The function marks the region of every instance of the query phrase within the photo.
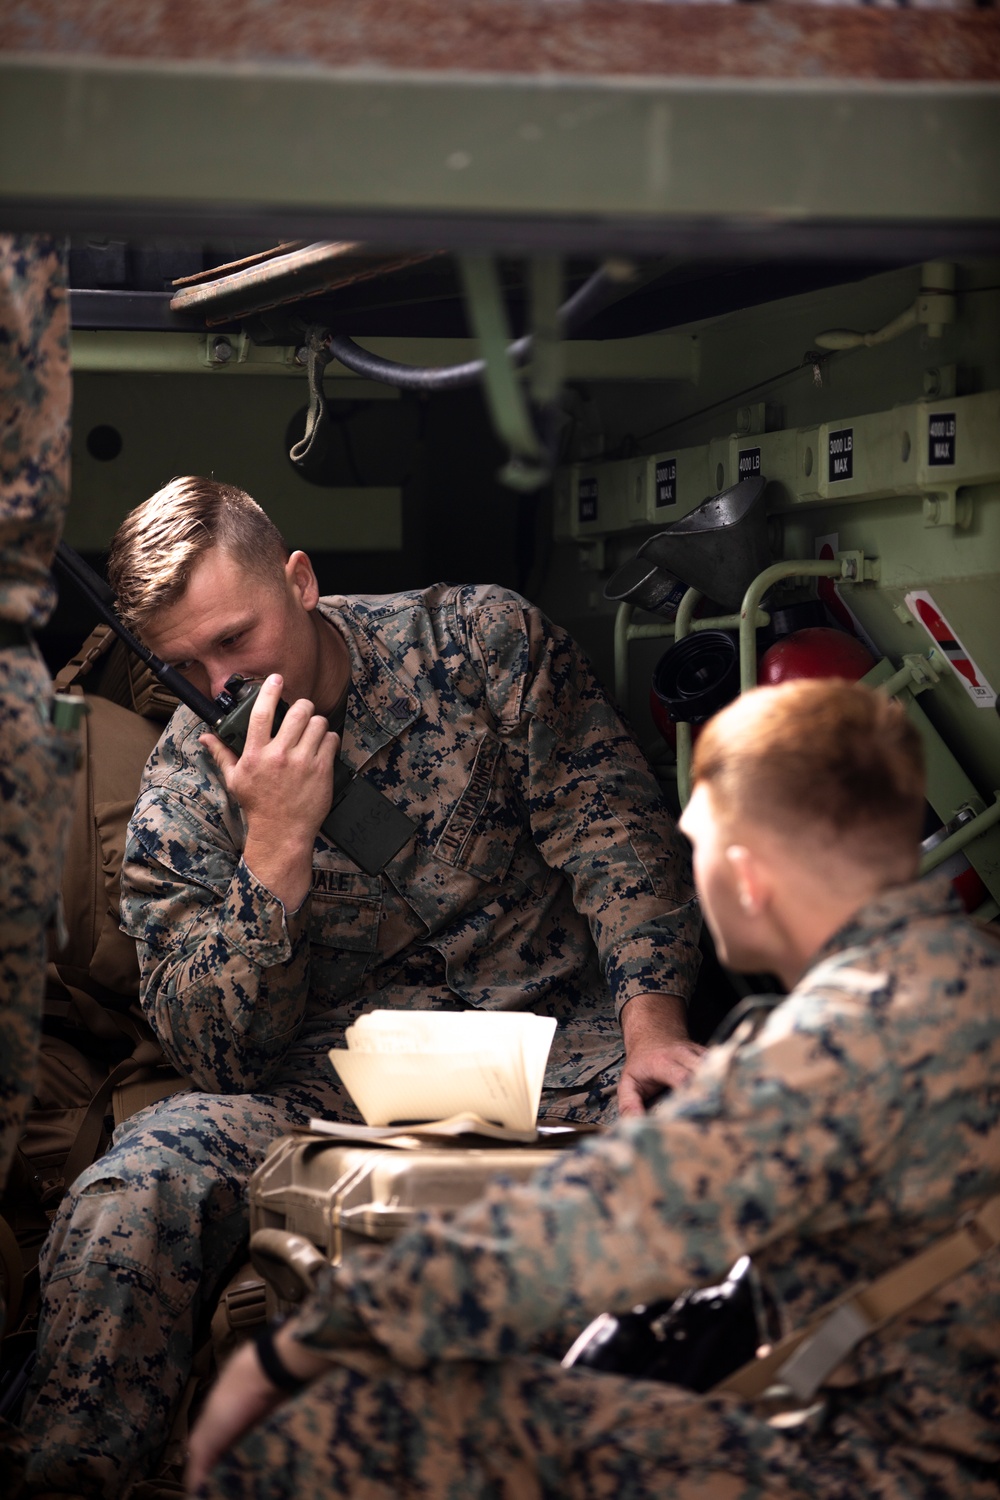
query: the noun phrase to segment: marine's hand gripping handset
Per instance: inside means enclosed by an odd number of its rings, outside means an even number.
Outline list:
[[[208,698],[177,670],[161,660],[120,622],[114,608],[114,597],[104,581],[69,545],[60,541],[55,560],[58,567],[74,581],[98,613],[126,645],[181,702],[199,716],[218,738],[239,756],[246,742],[248,721],[261,686],[236,676],[231,677],[217,698]],[[378,790],[356,774],[339,755],[334,761],[334,791],[331,809],[320,828],[323,835],[346,854],[367,874],[378,874],[412,837],[417,824]],[[276,731],[289,708],[283,700],[278,703],[272,723],[272,734]]]

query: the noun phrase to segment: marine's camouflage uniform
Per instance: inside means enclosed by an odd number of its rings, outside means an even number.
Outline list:
[[[885,1500],[995,1500],[1000,1460],[1000,1253],[994,1252],[866,1342],[832,1378],[827,1414],[783,1432],[768,1424],[762,1407],[557,1364],[531,1351],[541,1338],[563,1350],[594,1315],[718,1280],[741,1253],[750,1251],[777,1294],[789,1328],[799,1327],[837,1294],[902,1262],[951,1228],[965,1210],[1000,1190],[1000,945],[962,916],[937,881],[895,888],[863,910],[827,944],[811,971],[758,1029],[749,1020],[704,1059],[692,1082],[647,1117],[622,1122],[523,1187],[495,1187],[449,1226],[431,1217],[385,1251],[363,1251],[303,1313],[306,1343],[340,1352],[332,1370],[277,1410],[222,1459],[203,1493],[217,1500],[312,1500],[335,1495],[358,1500],[573,1500],[761,1500],[792,1495]]]
[[[178,1096],[131,1120],[117,1133],[112,1151],[81,1177],[56,1221],[44,1258],[45,1291],[39,1365],[26,1427],[38,1446],[30,1469],[35,1484],[112,1496],[156,1457],[190,1362],[191,1343],[246,1232],[246,1182],[270,1140],[319,1111],[353,1115],[325,1056],[357,1013],[380,1006],[527,1008],[559,1017],[544,1107],[583,1117],[608,1111],[623,1048],[614,1006],[647,991],[689,994],[696,973],[699,920],[688,883],[688,863],[647,767],[571,640],[524,601],[502,590],[442,587],[398,597],[324,600],[320,607],[350,646],[353,677],[341,754],[419,823],[418,832],[379,876],[369,876],[321,838],[316,845],[312,894],[297,913],[286,913],[241,862],[242,819],[198,737],[204,728],[187,709],[176,714],[148,765],[131,828],[123,875],[123,924],[139,939],[144,1007],[165,1047],[201,1093]]]
[[[51,683],[40,654],[26,631],[47,621],[56,597],[49,569],[68,500],[70,389],[65,252],[62,243],[43,236],[0,236],[0,629],[12,625],[27,627],[21,643],[0,640],[0,991],[0,1187],[6,1178],[33,1090],[44,980],[46,933],[56,909],[75,754],[72,742],[50,727]]]

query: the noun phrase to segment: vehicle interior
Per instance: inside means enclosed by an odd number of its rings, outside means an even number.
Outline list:
[[[402,258],[341,244],[169,243],[75,236],[71,253],[74,382],[73,493],[65,539],[98,569],[117,521],[176,473],[211,473],[247,488],[315,563],[323,592],[383,593],[438,581],[495,581],[527,595],[582,642],[678,804],[687,749],[676,750],[652,677],[675,632],[678,597],[645,609],[650,569],[700,591],[694,628],[736,631],[745,590],[769,567],[788,565],[764,584],[768,605],[752,643],[758,658],[798,621],[839,627],[865,646],[882,673],[910,672],[898,685],[943,744],[932,803],[945,825],[967,804],[981,818],[992,803],[1000,729],[994,709],[996,557],[990,522],[996,485],[1000,264],[992,258],[917,262],[734,259],[721,266],[692,259],[427,253]],[[533,281],[548,276],[560,304],[597,282],[600,307],[556,352],[566,371],[554,397],[510,407],[475,374],[464,387],[433,389],[436,374],[477,359],[476,325],[494,313],[501,346],[533,332]],[[93,622],[86,599],[68,587],[44,638],[54,671],[70,659]],[[674,537],[669,528],[746,480],[765,482],[751,520],[735,512],[714,529]],[[985,886],[980,908],[988,916],[997,878],[988,823],[964,842]],[[304,442],[310,404],[309,339],[319,334],[329,361],[312,383],[323,404],[322,442]],[[372,379],[328,355],[331,337],[382,362]],[[329,286],[301,298],[293,279],[310,255]],[[915,607],[926,593],[950,637]],[[817,579],[813,566],[830,553],[838,564]],[[424,373],[430,389],[398,386]]]
[[[81,5],[53,23],[0,22],[0,225],[68,235],[73,374],[72,483],[64,540],[101,575],[112,535],[127,512],[177,474],[206,474],[245,488],[315,565],[323,593],[380,594],[446,581],[498,583],[522,593],[580,641],[644,751],[675,814],[689,795],[691,743],[705,717],[755,682],[844,673],[899,695],[924,738],[929,774],[924,870],[948,871],[969,913],[994,924],[1000,913],[1000,55],[995,12],[754,5],[470,5],[456,18],[444,0],[401,6],[391,27],[359,3],[324,18],[320,7],[223,5],[213,25],[178,27],[132,0],[102,29]],[[148,749],[171,706],[106,650],[79,669],[79,653],[98,621],[91,602],[62,574],[58,607],[39,641],[54,676],[77,658],[64,688],[110,698],[152,718]],[[703,1041],[753,982],[724,972],[707,947],[696,1032]],[[265,1315],[260,1269],[239,1276],[217,1349]],[[66,1174],[66,1145],[49,1159],[50,1195],[20,1226],[29,1265]],[[177,1083],[155,1067],[121,1074],[114,1118],[160,1091]],[[90,1045],[99,1073],[134,1056],[135,1037],[120,1022],[110,1053]],[[285,1258],[266,1296],[288,1303],[314,1272],[291,1272]],[[135,990],[82,981],[83,960],[73,980],[127,1014]],[[87,1126],[87,1149],[98,1149],[109,1091]]]

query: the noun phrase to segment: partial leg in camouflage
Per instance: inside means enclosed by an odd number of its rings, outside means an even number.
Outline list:
[[[36,1061],[47,930],[57,901],[72,785],[73,750],[48,724],[51,685],[39,653],[19,633],[46,621],[56,596],[49,569],[68,499],[70,388],[65,245],[47,236],[0,235],[0,632],[0,909],[0,1188],[5,1180],[31,1095]]]
[[[75,739],[49,727],[51,696],[50,677],[35,647],[25,645],[0,650],[0,795],[3,817],[0,827],[0,1008],[0,1186],[5,1181],[33,1091],[45,976],[47,934],[57,906],[63,853],[68,829],[76,751]]]
[[[113,1500],[134,1480],[150,1474],[169,1434],[173,1413],[189,1373],[195,1343],[207,1327],[214,1299],[247,1236],[247,1184],[271,1141],[315,1113],[343,1110],[334,1084],[282,1098],[252,1095],[180,1094],[148,1108],[118,1129],[109,1153],[80,1176],[60,1210],[42,1255],[43,1296],[38,1359],[22,1428],[32,1447],[27,1474],[32,1490],[63,1489]]]
[[[789,1500],[798,1496],[856,1500],[858,1473],[847,1458],[827,1452],[822,1459],[736,1403],[697,1397],[673,1387],[574,1370],[537,1358],[514,1358],[502,1364],[440,1364],[416,1375],[398,1368],[367,1376],[339,1366],[282,1406],[224,1457],[198,1495],[202,1500],[324,1500],[337,1495],[356,1500],[589,1500]],[[879,1494],[902,1497],[906,1491],[887,1488]]]
[[[45,975],[47,932],[56,907],[72,790],[76,745],[48,725],[51,681],[36,648],[25,646],[0,649],[0,852],[0,1187],[5,1183],[34,1089]],[[21,1469],[11,1431],[0,1421],[0,1493],[13,1493]],[[0,1294],[0,1332],[7,1313]]]
[[[675,1387],[562,1367],[542,1358],[520,1357],[497,1365],[454,1362],[412,1374],[379,1358],[344,1354],[345,1366],[338,1366],[280,1407],[222,1459],[198,1494],[200,1500],[422,1500],[794,1500],[855,1500],[877,1494],[880,1500],[924,1500],[931,1494],[963,1500],[995,1500],[995,1478],[971,1471],[946,1452],[934,1453],[889,1436],[881,1396],[866,1402],[871,1423],[821,1416],[781,1433],[751,1408],[729,1399],[694,1396]]]
[[[0,1190],[6,1180],[33,1091],[44,979],[46,934],[58,895],[72,786],[72,752],[47,723],[52,684],[35,648],[17,641],[18,627],[41,625],[49,616],[55,595],[49,568],[68,498],[70,383],[65,244],[46,235],[0,235],[0,628],[6,637],[0,644]],[[0,1423],[0,1489],[13,1489],[16,1463],[5,1426]],[[6,1315],[0,1294],[0,1333]]]

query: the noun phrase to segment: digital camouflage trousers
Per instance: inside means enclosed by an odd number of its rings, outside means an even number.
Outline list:
[[[79,1177],[61,1205],[41,1255],[42,1293],[38,1356],[22,1422],[22,1436],[28,1445],[27,1478],[32,1491],[61,1490],[111,1500],[154,1471],[199,1344],[205,1337],[216,1298],[245,1247],[248,1228],[248,1182],[273,1140],[315,1114],[343,1107],[335,1083],[284,1096],[180,1093],[145,1109],[117,1129],[109,1152]]]
[[[206,1336],[217,1297],[246,1250],[249,1180],[273,1140],[316,1115],[357,1118],[334,1077],[319,1079],[326,1052],[318,1048],[315,1082],[283,1086],[273,1094],[221,1095],[183,1092],[149,1107],[117,1128],[109,1152],[79,1177],[61,1205],[41,1256],[42,1296],[38,1354],[21,1430],[30,1449],[26,1473],[32,1491],[59,1491],[114,1500],[135,1481],[152,1475],[166,1441],[198,1347]],[[552,1098],[552,1113],[581,1103],[577,1095]]]

